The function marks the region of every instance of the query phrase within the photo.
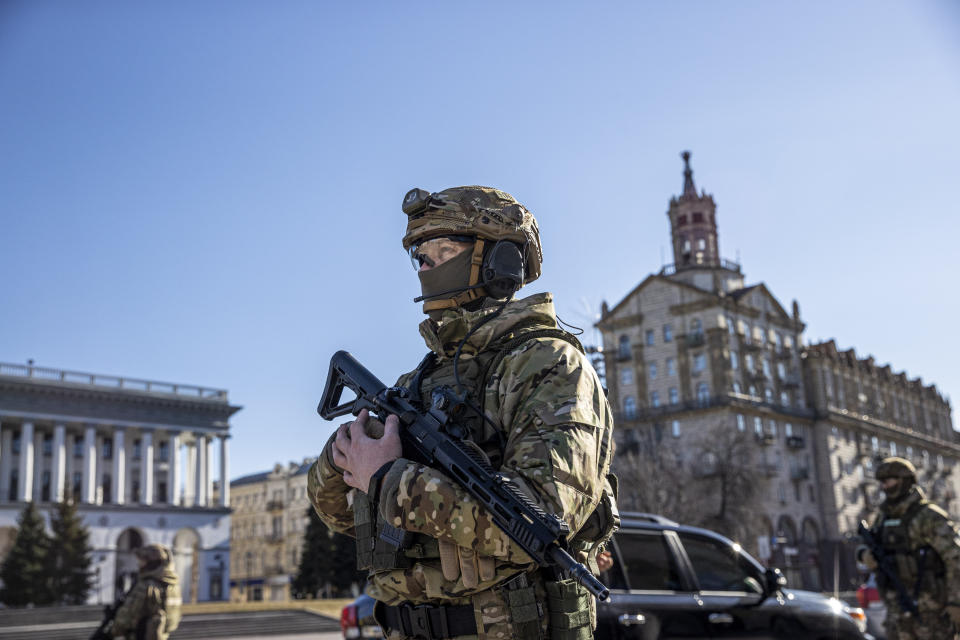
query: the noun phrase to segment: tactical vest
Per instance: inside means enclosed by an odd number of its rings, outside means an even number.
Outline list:
[[[937,594],[941,589],[945,572],[945,567],[939,555],[929,546],[914,548],[909,532],[909,528],[916,515],[930,504],[929,500],[921,499],[912,504],[900,518],[885,517],[880,524],[880,539],[884,550],[894,558],[899,578],[908,589],[913,589],[912,595],[915,599],[921,591]],[[887,588],[887,581],[881,571],[877,576],[880,588]]]
[[[483,417],[485,391],[502,359],[525,342],[539,338],[554,338],[569,342],[583,353],[583,349],[576,337],[560,329],[544,328],[518,332],[498,341],[471,358],[461,358],[458,364],[459,381],[470,405],[457,416],[456,423],[463,428],[463,434],[452,434],[476,446],[489,460],[494,470],[501,466],[506,445],[500,426]],[[407,568],[417,559],[440,559],[439,547],[436,538],[395,528],[381,518],[376,507],[365,493],[357,492],[353,500],[354,520],[357,541],[357,568],[371,572]],[[585,640],[593,638],[591,616],[592,595],[572,579],[546,580],[547,606],[553,637],[563,640]],[[430,352],[414,371],[401,378],[397,385],[408,388],[410,402],[423,411],[430,406],[434,390],[446,385],[458,391],[452,358],[437,366],[435,353]],[[600,505],[571,544],[571,551],[586,551],[595,546],[587,562],[596,574],[596,552],[610,537],[619,524],[615,501],[616,479],[611,475]],[[534,596],[534,587],[521,575],[503,585],[502,592],[510,607],[515,638],[538,638],[539,620],[544,614]],[[612,434],[608,434],[600,459],[605,461]]]

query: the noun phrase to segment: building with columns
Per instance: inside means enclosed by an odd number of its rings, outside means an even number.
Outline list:
[[[841,567],[843,587],[856,578],[849,547],[857,524],[877,503],[870,490],[875,459],[894,453],[912,458],[920,467],[922,485],[934,475],[934,497],[957,518],[960,471],[960,451],[948,401],[934,388],[875,364],[872,358],[858,359],[852,350],[841,352],[831,343],[803,346],[804,326],[796,300],[787,309],[762,282],[748,285],[740,265],[720,257],[716,205],[711,195],[696,191],[689,153],[685,151],[682,193],[670,200],[667,213],[675,262],[646,277],[614,307],[603,304],[599,323],[609,399],[616,415],[616,437],[620,453],[666,442],[683,451],[699,435],[714,429],[731,429],[756,436],[750,460],[765,488],[755,520],[761,524],[758,538],[739,540],[759,557],[785,569],[792,585],[820,590],[833,573],[835,557]],[[700,465],[696,473],[709,475],[709,465]],[[700,464],[688,454],[683,463]],[[629,509],[629,492],[621,498]]]
[[[48,519],[51,505],[66,498],[75,501],[90,533],[95,581],[90,603],[113,601],[118,590],[127,588],[138,567],[132,551],[143,545],[158,542],[172,549],[186,602],[227,599],[229,580],[230,525],[229,488],[214,499],[213,486],[215,474],[221,486],[229,487],[229,419],[240,407],[229,404],[225,390],[37,367],[30,363],[26,365],[0,363],[0,553],[15,537],[17,517],[27,501],[33,501]]]
[[[308,470],[316,458],[307,458],[300,463],[276,464],[272,470],[244,476],[231,482],[233,513],[231,540],[231,600],[240,602],[265,600],[282,601],[290,599],[290,584],[298,570],[304,537],[309,521],[307,510],[312,508],[307,493]]]

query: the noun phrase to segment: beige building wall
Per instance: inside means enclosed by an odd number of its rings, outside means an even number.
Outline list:
[[[244,477],[231,482],[232,502],[234,509],[233,528],[231,532],[231,601],[285,601],[290,599],[290,584],[297,572],[308,520],[307,473],[313,459],[304,459],[302,463],[276,464],[273,470]]]

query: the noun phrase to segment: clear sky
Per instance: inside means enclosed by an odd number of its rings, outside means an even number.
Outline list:
[[[0,12],[0,360],[224,388],[243,409],[232,421],[232,478],[317,454],[333,428],[315,414],[330,354],[344,347],[386,381],[415,366],[426,349],[417,334],[419,282],[399,244],[405,221],[399,205],[407,189],[487,183],[512,193],[538,216],[545,250],[544,276],[524,291],[554,291],[562,318],[588,324],[604,299],[613,305],[670,257],[667,203],[682,188],[681,150],[690,148],[697,187],[715,195],[722,255],[742,262],[749,283],[764,281],[785,306],[799,299],[808,341],[832,338],[960,398],[957,342],[960,112],[960,5],[954,2],[482,2],[17,2],[5,0]]]

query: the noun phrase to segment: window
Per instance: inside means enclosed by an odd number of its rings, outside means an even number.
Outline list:
[[[772,390],[768,387],[769,388],[765,388],[764,395],[766,402],[771,403],[773,402],[773,394]]]
[[[699,335],[702,334],[702,323],[697,317],[691,320],[690,328],[690,332],[695,335]]]
[[[684,226],[687,224],[687,220],[688,220],[686,215],[682,215],[678,216],[678,226]]]
[[[157,481],[155,496],[155,500],[159,503],[168,503],[167,490],[167,482],[163,480]]]
[[[20,454],[21,450],[21,432],[17,431],[13,433],[11,447],[13,454]]]
[[[786,379],[786,371],[785,366],[783,362],[777,362],[777,375],[781,380]]]
[[[169,460],[169,441],[165,440],[159,443],[158,453],[160,461],[165,461]]]
[[[680,537],[695,572],[701,591],[722,591],[761,594],[763,590],[759,579],[753,576],[746,563],[735,549],[719,541],[703,536],[681,533]]]
[[[768,379],[772,377],[771,371],[771,367],[769,359],[763,357],[762,362],[762,368],[764,376]]]
[[[139,503],[141,498],[140,491],[140,483],[138,479],[133,479],[131,487],[131,501],[135,503]]]
[[[621,565],[631,590],[652,591],[677,591],[683,588],[679,572],[675,566],[673,558],[661,533],[653,532],[650,533],[619,533],[614,538],[615,561],[614,568]]]
[[[691,245],[689,239],[683,239],[682,242],[682,252],[685,253],[690,253],[691,249]]]
[[[79,436],[74,438],[73,449],[73,456],[76,458],[83,458],[83,438]]]
[[[659,394],[656,390],[651,393],[651,406],[655,407],[659,407],[660,405]]]
[[[667,358],[666,363],[667,375],[672,376],[676,375],[676,367],[674,358]]]
[[[680,422],[676,420],[673,420],[671,426],[671,433],[673,437],[677,438],[681,436]]]
[[[74,472],[72,475],[72,481],[71,490],[74,501],[79,504],[82,492],[82,472]]]
[[[18,500],[18,469],[13,469],[10,473],[10,480],[8,494],[8,501],[13,502]]]
[[[618,347],[618,358],[623,359],[629,359],[631,355],[630,352],[630,341],[629,337],[625,335],[621,335],[619,338]]]
[[[752,328],[753,340],[762,345],[764,342],[764,333],[761,327],[757,327]]]
[[[777,436],[778,432],[778,427],[776,421],[772,419],[768,421],[769,433],[774,436]]]
[[[645,335],[645,341],[647,346],[653,346],[655,343],[655,337],[654,332],[651,328],[651,330],[646,330]]]
[[[664,342],[672,342],[672,326],[668,324],[663,326],[663,338]]]
[[[697,400],[701,403],[705,403],[709,401],[709,388],[706,382],[701,382],[697,388]]]
[[[627,396],[624,401],[624,414],[627,419],[636,419],[636,403],[635,399],[631,396]]]
[[[701,251],[705,250],[706,248],[706,242],[704,238],[698,238],[697,241],[697,249]]]
[[[142,451],[141,442],[140,438],[133,441],[133,460],[140,460],[142,456]]]
[[[692,222],[695,223],[702,223],[703,221],[703,214],[700,212],[694,212],[692,215]]]
[[[48,434],[43,436],[42,445],[42,454],[45,456],[52,456],[52,436]]]
[[[675,387],[671,387],[669,390],[669,400],[670,404],[679,404],[679,398],[678,389]]]
[[[657,365],[654,361],[648,364],[649,376],[649,380],[655,380],[657,376]]]
[[[105,504],[111,502],[112,496],[112,488],[111,477],[109,473],[104,473],[102,476],[101,486],[102,490],[102,502]]]
[[[734,321],[732,317],[727,317],[726,322],[727,320],[727,326],[728,332],[730,336],[735,336],[735,325]]]
[[[730,351],[730,358],[731,368],[735,370],[739,369],[739,359],[737,351]]]
[[[741,392],[741,387],[740,383],[735,381],[734,383],[733,381],[732,389],[734,393],[740,394]]]
[[[41,475],[41,501],[45,502],[49,502],[51,498],[51,474],[49,470],[44,470]]]
[[[620,379],[622,385],[628,385],[633,384],[633,372],[631,367],[625,367],[620,370]]]
[[[780,404],[783,406],[788,406],[790,405],[788,392],[784,391],[783,390],[780,394]]]
[[[745,417],[741,414],[737,414],[736,417],[737,430],[741,432],[745,432]]]
[[[754,425],[755,433],[759,435],[763,435],[763,428],[762,419],[759,417],[754,417]]]
[[[756,388],[754,385],[750,385],[749,388],[749,395],[756,398],[757,394]]]
[[[786,423],[785,426],[785,436],[789,438],[790,437],[794,435],[793,430],[792,424],[790,423]]]
[[[706,366],[705,354],[701,353],[698,353],[693,355],[693,369],[696,373],[704,370]]]
[[[102,459],[112,459],[113,443],[112,438],[104,438],[102,442]]]
[[[745,357],[745,362],[746,368],[748,372],[753,372],[755,368],[754,367],[754,362],[752,354],[747,354]]]

